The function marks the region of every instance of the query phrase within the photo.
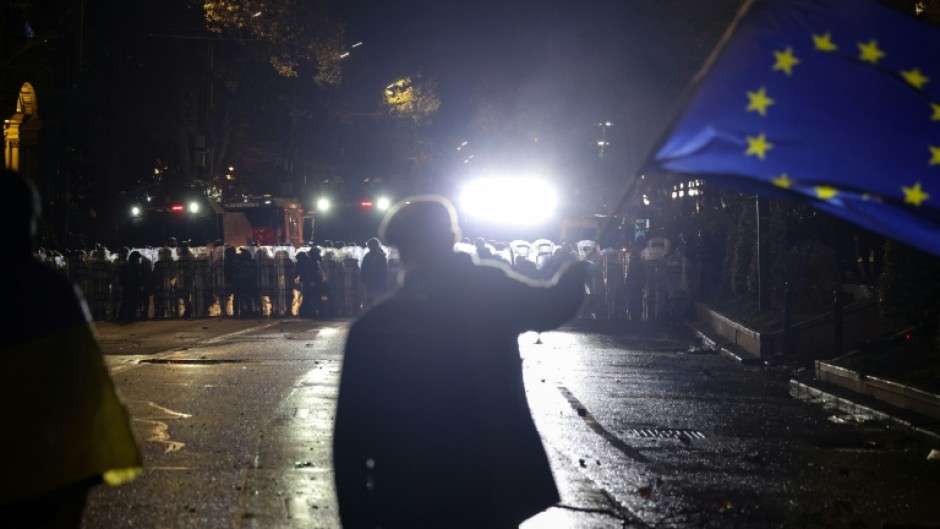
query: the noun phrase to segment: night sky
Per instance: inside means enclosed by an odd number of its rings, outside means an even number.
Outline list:
[[[409,0],[391,3],[365,0],[347,3],[349,42],[364,41],[351,58],[347,82],[350,89],[377,84],[402,73],[420,72],[437,80],[443,104],[433,123],[434,134],[450,144],[482,133],[474,128],[480,98],[499,98],[505,111],[499,114],[505,128],[551,140],[554,152],[571,149],[570,155],[595,154],[589,147],[599,134],[598,122],[612,120],[610,155],[625,173],[635,167],[658,129],[664,125],[677,99],[733,17],[740,1],[711,2],[679,0],[661,2],[607,0],[485,1],[473,2]],[[495,143],[513,144],[508,138],[498,138]],[[492,154],[512,158],[512,151]]]
[[[11,111],[19,85],[28,80],[36,86],[48,138],[40,181],[51,205],[69,203],[70,229],[83,223],[104,223],[124,209],[118,194],[148,184],[157,160],[168,168],[163,179],[179,187],[190,180],[219,178],[223,167],[236,166],[247,191],[277,193],[292,179],[291,192],[307,200],[324,181],[354,183],[382,181],[402,192],[438,191],[449,182],[476,174],[534,170],[569,188],[588,188],[600,177],[622,182],[640,166],[644,155],[677,106],[677,100],[731,21],[741,0],[472,0],[348,0],[335,3],[335,15],[346,24],[346,46],[361,42],[344,61],[343,82],[327,89],[315,85],[308,68],[295,78],[279,77],[266,61],[264,44],[243,33],[218,35],[207,32],[200,2],[148,0],[130,2],[58,0],[51,3],[20,1],[3,12],[3,106]],[[418,126],[383,115],[382,96],[385,86],[406,75],[435,86],[442,105],[437,112]],[[194,137],[205,135],[215,157],[212,174],[194,167]],[[604,159],[598,159],[599,122],[612,121]],[[206,110],[210,83],[212,87],[212,110]],[[463,152],[454,148],[465,140],[471,143]],[[24,22],[36,35],[23,35]]]

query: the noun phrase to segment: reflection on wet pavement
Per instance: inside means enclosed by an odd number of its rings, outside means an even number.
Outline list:
[[[146,440],[149,442],[153,442],[166,445],[163,453],[177,452],[181,450],[185,447],[185,443],[172,440],[169,431],[169,425],[162,420],[175,420],[191,418],[193,415],[175,411],[147,400],[146,404],[161,413],[153,417],[133,417],[134,421],[151,425],[150,434]]]

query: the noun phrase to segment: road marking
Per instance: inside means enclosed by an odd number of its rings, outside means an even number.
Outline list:
[[[150,442],[154,442],[166,445],[164,453],[176,452],[181,450],[185,447],[185,443],[171,440],[170,436],[168,432],[169,426],[166,422],[148,419],[138,419],[136,418],[132,420],[152,425],[150,435],[146,440]]]
[[[589,428],[606,440],[616,449],[628,457],[638,462],[645,463],[650,463],[649,459],[644,456],[637,450],[629,446],[621,439],[609,431],[600,424],[579,400],[564,386],[558,384],[557,388]]]
[[[191,418],[193,414],[182,413],[184,412],[178,412],[157,404],[151,401],[147,401],[148,405],[161,411],[174,418]]]
[[[169,424],[158,419],[174,420],[192,418],[191,414],[175,411],[151,401],[146,401],[147,405],[158,410],[163,414],[154,417],[136,418],[132,420],[151,425],[150,434],[146,439],[148,441],[166,445],[164,453],[176,452],[181,450],[185,447],[185,443],[172,440],[169,431]],[[164,415],[170,416],[165,418]]]

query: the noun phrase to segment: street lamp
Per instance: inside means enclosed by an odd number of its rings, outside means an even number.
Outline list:
[[[606,137],[608,131],[613,125],[612,121],[597,122],[597,126],[601,129],[601,139],[597,141],[598,153],[598,182],[601,193],[600,202],[606,210],[611,205],[607,203],[609,200],[614,186],[613,177],[609,174],[609,168],[606,159],[606,151],[610,144]]]
[[[597,143],[599,150],[599,158],[604,158],[606,149],[610,144],[606,139],[607,130],[614,124],[610,121],[603,122],[599,122],[598,125],[601,129],[601,133],[602,137]]]

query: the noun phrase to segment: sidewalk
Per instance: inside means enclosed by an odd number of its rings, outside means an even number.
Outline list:
[[[803,367],[796,367],[783,363],[784,358],[767,360],[761,359],[734,345],[722,343],[721,339],[707,327],[699,323],[686,321],[686,325],[699,337],[704,347],[718,351],[721,355],[733,361],[748,365],[761,365],[768,369],[791,369],[790,394],[795,398],[830,409],[841,412],[849,420],[859,422],[878,421],[898,430],[926,436],[940,440],[940,419],[914,411],[905,405],[894,405],[839,385],[817,378],[818,364],[816,369],[808,370]],[[903,390],[921,391],[893,382],[888,383]],[[864,380],[864,375],[854,374],[856,378]],[[940,396],[928,395],[940,401]]]

